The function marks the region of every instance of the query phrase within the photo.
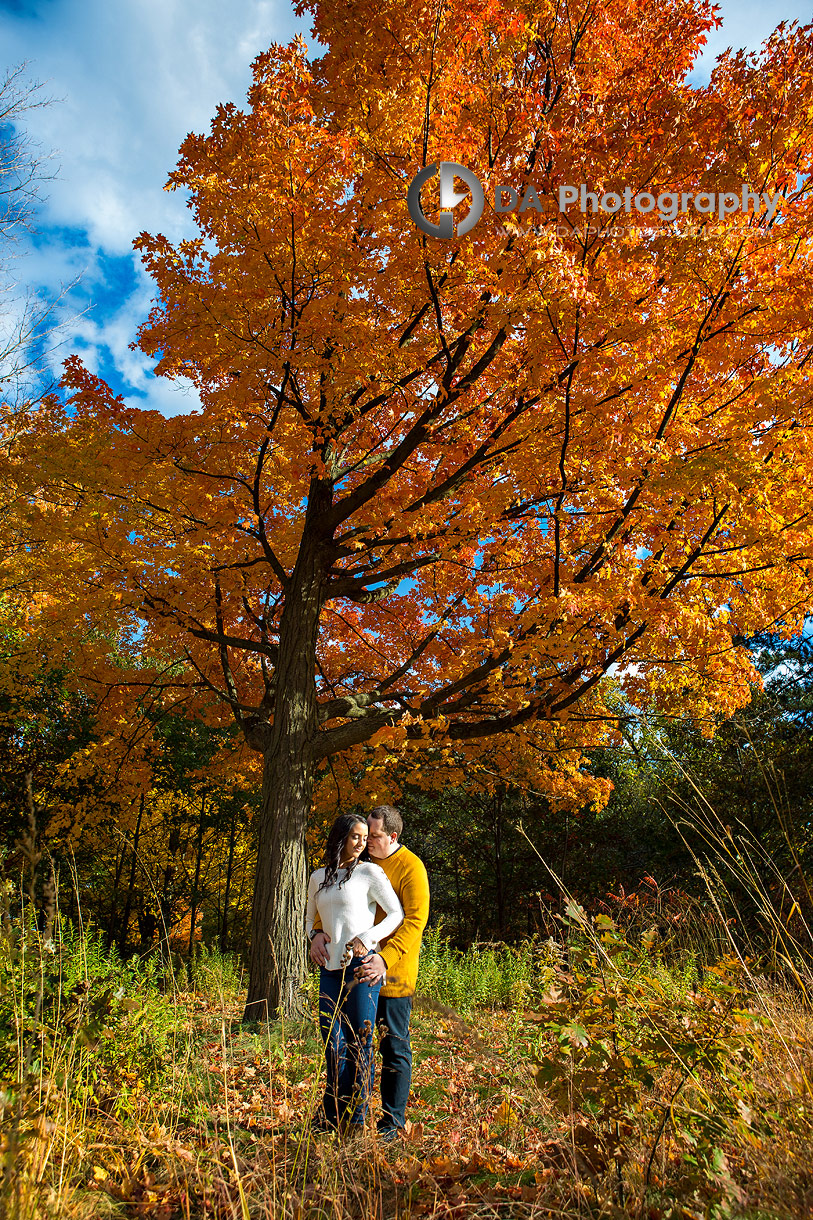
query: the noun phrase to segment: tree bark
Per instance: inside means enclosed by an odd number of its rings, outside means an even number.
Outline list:
[[[126,949],[129,922],[137,861],[137,856],[140,832],[144,810],[144,796],[142,792],[139,807],[139,812],[135,829],[128,885],[118,947],[120,953],[123,957]]]
[[[232,818],[230,831],[228,859],[225,882],[222,919],[220,931],[220,951],[225,953],[227,949],[228,937],[228,915],[234,856],[237,822],[237,811],[235,810]]]
[[[307,875],[305,832],[311,808],[316,765],[314,747],[318,733],[318,712],[315,677],[317,645],[326,563],[313,518],[327,505],[312,495],[297,562],[290,580],[280,626],[274,717],[265,751],[257,868],[252,910],[249,985],[243,1021],[281,1017],[294,1020],[304,1015],[303,985],[307,960],[304,915]]]
[[[314,770],[307,757],[275,759],[266,755],[264,766],[262,811],[251,927],[250,977],[244,1020],[261,1020],[281,1016],[294,1020],[304,1015],[304,1003],[301,991],[307,961],[304,922],[304,900],[307,884],[307,863],[305,847],[305,831],[311,806]]]
[[[194,948],[195,928],[198,910],[199,896],[199,885],[204,829],[205,797],[202,797],[200,810],[196,852],[195,872],[191,898],[190,917],[190,927],[188,945],[188,952],[191,957]]]

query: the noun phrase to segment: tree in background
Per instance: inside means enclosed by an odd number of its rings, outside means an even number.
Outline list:
[[[15,423],[19,424],[47,388],[43,383],[43,342],[53,330],[53,302],[43,302],[33,294],[23,294],[13,263],[14,247],[21,233],[29,229],[43,184],[51,177],[47,159],[24,130],[25,116],[32,110],[50,104],[41,94],[41,85],[26,78],[26,64],[6,70],[0,82],[0,420],[3,443],[7,444]]]
[[[54,302],[41,300],[33,291],[26,292],[19,281],[19,254],[15,247],[22,233],[30,229],[43,183],[50,178],[48,159],[25,132],[25,116],[32,110],[48,104],[38,83],[27,80],[24,63],[6,71],[0,80],[0,632],[13,631],[24,619],[25,609],[35,595],[31,583],[32,569],[30,559],[39,542],[30,528],[30,517],[37,500],[30,493],[30,479],[19,480],[26,461],[18,453],[18,446],[37,410],[47,413],[53,380],[46,371],[45,347],[57,328],[54,319]],[[12,684],[4,680],[5,638],[0,651],[0,687]]]
[[[31,111],[49,104],[39,84],[28,79],[25,63],[6,70],[0,79],[0,777],[0,848],[10,849],[28,823],[29,791],[43,832],[60,802],[83,806],[98,778],[76,772],[70,779],[64,774],[68,758],[91,746],[94,708],[87,692],[69,683],[70,658],[64,649],[50,650],[47,639],[29,640],[30,619],[42,608],[36,565],[49,547],[49,538],[32,527],[40,508],[36,492],[32,495],[26,443],[35,418],[47,430],[53,399],[54,380],[47,367],[48,346],[56,335],[55,301],[43,299],[21,281],[20,238],[32,228],[44,184],[53,176],[48,157],[31,139],[24,124]]]
[[[606,806],[586,805],[579,809],[513,783],[510,771],[493,789],[453,788],[433,793],[415,791],[406,783],[400,803],[405,813],[404,842],[426,862],[432,891],[431,922],[441,921],[447,934],[461,947],[483,940],[518,942],[531,935],[548,935],[557,928],[555,915],[563,911],[570,895],[592,911],[612,892],[633,892],[645,877],[654,876],[661,887],[698,891],[694,861],[662,809],[668,790],[659,786],[652,761],[641,757],[638,764],[614,757],[616,752],[607,747],[592,763],[600,774],[612,777],[615,787]]]
[[[246,950],[248,941],[248,915],[254,870],[256,785],[252,773],[237,765],[228,739],[234,731],[218,732],[181,718],[164,717],[146,738],[150,750],[135,749],[131,735],[100,737],[98,711],[89,695],[81,699],[61,674],[50,672],[28,687],[0,694],[0,862],[5,873],[15,874],[23,859],[20,844],[29,834],[27,786],[35,802],[37,846],[50,853],[61,879],[61,909],[79,923],[96,925],[123,955],[157,946],[190,952],[199,936],[223,950]]]
[[[90,747],[93,739],[94,712],[92,700],[73,689],[59,670],[43,665],[36,667],[21,662],[17,655],[25,650],[21,636],[8,630],[0,632],[0,660],[2,679],[0,693],[0,844],[9,849],[27,825],[27,791],[29,784],[39,812],[39,831],[46,831],[51,820],[63,806],[85,805],[93,785],[86,770],[80,775],[66,775],[69,760]]]
[[[785,634],[798,627],[811,593],[811,186],[811,30],[784,29],[758,57],[725,56],[704,90],[685,81],[714,15],[703,1],[450,4],[414,11],[387,0],[381,5],[313,3],[314,32],[325,53],[311,61],[299,40],[257,58],[247,111],[221,106],[208,136],[189,136],[169,186],[188,191],[199,236],[177,244],[143,233],[137,242],[159,297],[138,341],[163,376],[192,379],[203,410],[171,419],[127,406],[74,358],[65,375],[72,403],[57,434],[49,420],[28,458],[51,505],[42,627],[55,647],[82,634],[81,664],[104,689],[111,638],[132,665],[132,694],[196,717],[231,718],[264,764],[246,1016],[296,1010],[304,963],[305,832],[318,774],[353,775],[398,754],[416,771],[424,757],[458,783],[496,734],[533,784],[584,802],[603,796],[581,761],[614,722],[603,682],[614,671],[632,703],[709,721],[748,700],[752,661],[737,641],[770,624]],[[778,192],[778,205],[645,227],[636,213],[558,212],[558,188],[574,182],[603,191]],[[485,186],[486,212],[473,230],[444,241],[424,236],[407,214],[407,189],[419,170],[444,159],[466,164]],[[494,215],[494,188],[510,182],[526,210]],[[386,771],[368,796],[388,795]]]
[[[813,654],[809,635],[802,633],[788,640],[771,632],[749,641],[760,679],[754,686],[752,701],[721,725],[713,741],[705,740],[690,724],[654,719],[644,727],[639,773],[650,803],[665,813],[678,860],[686,852],[675,826],[697,854],[724,875],[733,910],[758,942],[765,932],[763,904],[769,900],[786,925],[797,911],[809,921],[813,913],[811,890],[813,857],[813,745],[810,716],[813,703]],[[738,861],[741,854],[752,859],[760,878],[760,887],[753,886]],[[720,841],[709,837],[708,828],[712,828]],[[689,864],[687,875],[696,872]]]
[[[570,808],[517,783],[510,766],[490,789],[485,780],[436,792],[421,791],[400,775],[407,842],[427,863],[432,884],[432,913],[461,947],[479,939],[521,940],[530,933],[551,930],[550,916],[566,901],[559,884],[590,910],[607,909],[611,894],[630,909],[639,901],[641,918],[652,917],[656,897],[676,919],[676,932],[692,902],[696,911],[710,908],[697,860],[720,874],[727,853],[697,833],[693,811],[719,818],[745,849],[756,847],[778,872],[764,871],[763,882],[775,908],[791,922],[812,914],[809,888],[813,863],[813,739],[810,728],[813,699],[813,648],[806,632],[786,640],[769,632],[748,642],[761,683],[754,684],[751,702],[719,725],[713,739],[679,717],[639,714],[626,703],[616,707],[624,730],[622,740],[592,752],[590,770],[613,785],[607,805]],[[760,923],[759,896],[736,870],[723,871],[728,894],[719,893],[727,915],[734,916],[759,950],[768,951],[772,929]],[[791,912],[792,898],[779,882],[780,875],[789,882],[798,912]]]

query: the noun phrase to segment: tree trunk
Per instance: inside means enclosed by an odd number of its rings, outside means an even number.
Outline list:
[[[296,565],[290,580],[280,626],[273,723],[263,752],[264,765],[257,866],[252,910],[249,985],[243,1021],[278,1017],[298,1020],[305,1012],[302,990],[307,960],[304,920],[307,880],[305,832],[311,808],[315,771],[313,748],[319,728],[315,678],[317,645],[326,560],[317,539],[318,529],[308,529],[320,512],[319,498],[312,495]]]
[[[123,958],[126,948],[128,930],[137,861],[137,854],[141,827],[144,810],[144,794],[140,798],[139,812],[135,829],[129,878],[118,948]]]
[[[458,857],[456,855],[454,864],[455,870],[455,891],[456,895],[455,908],[458,946],[462,943],[461,909],[460,886],[460,870]]]
[[[503,787],[499,786],[494,794],[492,806],[493,814],[493,833],[498,929],[499,938],[504,940],[506,935],[505,920],[505,882],[503,866],[502,843],[502,824],[504,793]]]
[[[237,810],[233,814],[230,831],[228,859],[225,882],[222,919],[220,931],[220,952],[226,952],[228,940],[228,915],[235,845],[237,822]]]
[[[111,948],[117,939],[117,906],[119,885],[127,853],[127,845],[126,840],[117,857],[112,893],[106,938],[107,948]]]
[[[249,866],[245,860],[243,860],[242,867],[240,874],[239,886],[236,899],[232,904],[234,911],[231,922],[230,942],[233,951],[235,948],[235,926],[242,904],[243,897],[246,889],[246,884],[249,880],[251,871]],[[247,940],[246,943],[240,946],[240,950],[246,957],[249,946]]]
[[[252,913],[250,978],[244,1020],[261,1020],[279,1015],[295,1020],[305,1014],[301,991],[307,960],[304,921],[304,902],[307,884],[307,862],[304,837],[311,804],[314,771],[306,758],[279,760],[265,755],[262,808],[257,867]]]
[[[204,825],[205,797],[202,797],[200,810],[196,852],[196,859],[194,880],[191,898],[190,919],[190,928],[188,944],[188,952],[191,958],[194,949],[195,929],[198,909],[199,895],[199,884],[202,855]]]

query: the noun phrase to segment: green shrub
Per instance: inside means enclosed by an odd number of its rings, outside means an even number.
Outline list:
[[[190,990],[213,1003],[219,1003],[232,998],[244,988],[244,971],[239,956],[233,953],[224,953],[217,947],[207,947],[203,942],[196,944],[194,953],[186,964],[186,971]]]
[[[644,1181],[633,1184],[645,1196],[650,1189],[649,1175],[659,1143],[667,1133],[681,1151],[684,1168],[679,1180],[680,1194],[701,1198],[713,1209],[728,1205],[731,1183],[726,1175],[723,1141],[735,1134],[743,1141],[756,1129],[771,1129],[754,1085],[754,1066],[761,1057],[762,1017],[752,1010],[754,996],[741,963],[731,956],[708,968],[702,983],[690,990],[684,977],[665,987],[663,970],[654,969],[645,944],[632,946],[612,918],[600,913],[591,924],[580,905],[570,902],[563,922],[568,931],[568,971],[561,971],[544,1000],[544,1018],[536,1050],[535,1080],[540,1089],[573,1121],[573,1139],[582,1171],[598,1175],[614,1165],[618,1177],[617,1202],[624,1204],[625,1187],[622,1172],[642,1134],[652,1145]],[[653,1087],[668,1081],[669,1106],[655,1097]]]
[[[174,1007],[161,992],[156,966],[152,960],[123,963],[114,947],[108,948],[96,930],[78,929],[62,915],[54,915],[43,934],[27,906],[21,919],[13,923],[6,913],[0,938],[0,1075],[10,1081],[5,1103],[10,1104],[28,1082],[50,1080],[76,1097],[114,1108],[131,1093],[156,1082],[163,1072],[170,1040],[177,1035],[178,1023]]]
[[[553,941],[526,941],[515,946],[500,944],[474,946],[466,951],[454,949],[444,937],[442,923],[426,931],[422,944],[417,989],[422,996],[467,1015],[478,1006],[511,1008],[531,1006],[537,995],[547,987],[553,978],[560,951]]]

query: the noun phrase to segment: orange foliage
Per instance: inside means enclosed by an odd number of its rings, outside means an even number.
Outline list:
[[[797,630],[811,601],[811,452],[813,44],[810,28],[779,30],[759,57],[726,56],[706,89],[691,88],[684,77],[714,16],[703,1],[460,0],[416,10],[394,3],[311,5],[323,56],[311,61],[301,40],[258,56],[247,109],[220,106],[208,136],[188,136],[168,188],[187,191],[200,236],[178,243],[143,233],[136,242],[159,296],[138,341],[162,377],[192,379],[203,411],[170,419],[126,405],[74,358],[65,369],[72,411],[40,447],[36,465],[58,507],[44,583],[53,602],[45,620],[54,638],[74,634],[77,616],[139,658],[138,674],[171,701],[211,716],[212,694],[271,764],[283,808],[282,760],[301,759],[306,772],[345,751],[351,780],[367,761],[386,770],[362,780],[365,799],[386,795],[389,755],[465,778],[500,733],[499,766],[533,768],[533,783],[601,799],[579,770],[579,751],[607,732],[606,677],[612,674],[639,707],[652,701],[709,725],[747,700],[752,668],[740,642],[760,627]],[[580,183],[605,190],[781,192],[779,208],[643,226],[640,215],[557,213],[557,188]],[[424,237],[407,215],[406,189],[420,167],[443,159],[467,164],[485,186],[486,212],[471,233],[445,241]],[[494,216],[493,188],[534,185],[543,209]],[[86,656],[101,674],[104,649],[95,642]]]

